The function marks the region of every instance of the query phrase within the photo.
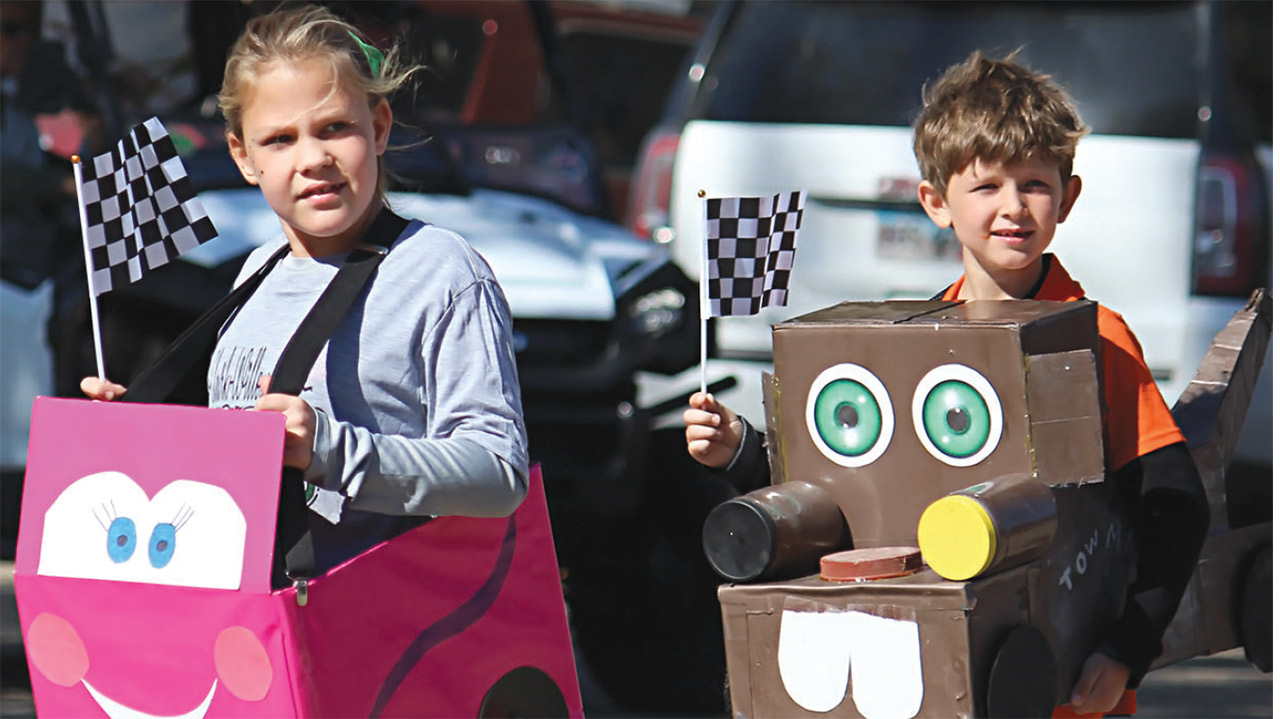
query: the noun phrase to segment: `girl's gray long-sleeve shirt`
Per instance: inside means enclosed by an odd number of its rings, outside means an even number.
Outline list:
[[[457,234],[415,221],[401,234],[316,361],[301,395],[317,412],[313,459],[305,474],[318,566],[325,569],[394,534],[406,515],[504,516],[515,510],[527,492],[528,463],[527,442],[511,338],[511,313],[500,287],[484,259]],[[341,264],[343,256],[315,259],[286,255],[223,330],[207,376],[211,408],[251,409],[259,397],[258,378],[271,373],[284,347]],[[284,239],[251,252],[236,284],[260,267],[284,243]]]

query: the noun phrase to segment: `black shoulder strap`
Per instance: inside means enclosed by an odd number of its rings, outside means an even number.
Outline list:
[[[283,350],[273,372],[269,392],[297,395],[303,390],[306,378],[324,346],[372,276],[374,271],[391,244],[408,225],[408,221],[386,210],[378,215],[365,238],[372,241],[357,246],[348,256]]]
[[[296,395],[302,391],[307,377],[324,346],[370,279],[387,250],[387,246],[397,238],[409,222],[384,209],[365,236],[373,242],[357,246],[348,256],[286,345],[273,371],[269,392]],[[310,530],[302,470],[285,466],[280,490],[275,550],[273,554],[272,586],[286,586],[290,581],[314,576],[317,565]]]
[[[130,382],[124,399],[131,402],[157,403],[166,401],[178,385],[190,372],[202,356],[210,350],[215,343],[219,330],[259,286],[265,277],[289,250],[287,243],[266,261],[259,269],[202,315],[170,344],[159,357],[136,378]]]
[[[270,391],[297,395],[301,392],[307,376],[325,344],[372,276],[376,267],[391,245],[407,227],[408,221],[384,208],[366,233],[366,243],[357,246],[348,256],[283,350],[272,375]],[[133,402],[162,403],[213,345],[222,327],[249,298],[289,249],[287,244],[240,285],[201,316],[168,347],[157,360],[133,381],[122,399]],[[302,471],[285,467],[280,488],[280,497],[271,582],[274,588],[285,586],[293,579],[313,576],[316,564],[309,530]]]

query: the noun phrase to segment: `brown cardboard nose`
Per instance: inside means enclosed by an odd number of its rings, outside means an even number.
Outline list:
[[[893,546],[855,549],[832,553],[822,557],[820,561],[820,575],[823,579],[833,581],[863,581],[903,576],[919,571],[923,566],[920,550],[916,547]]]

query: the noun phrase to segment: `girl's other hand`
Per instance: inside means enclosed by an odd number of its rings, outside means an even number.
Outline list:
[[[95,376],[90,376],[82,379],[79,387],[85,395],[92,399],[102,401],[110,401],[120,398],[127,389],[123,386]]]
[[[254,406],[254,411],[281,411],[286,417],[286,432],[283,465],[304,470],[310,465],[313,453],[317,421],[315,410],[308,403],[297,396],[279,393],[268,393],[271,375],[265,375],[260,378],[259,385],[263,395]]]
[[[689,399],[690,408],[682,414],[686,425],[687,450],[694,459],[706,466],[719,469],[726,468],[736,455],[743,436],[743,425],[738,415],[709,394],[695,392]]]

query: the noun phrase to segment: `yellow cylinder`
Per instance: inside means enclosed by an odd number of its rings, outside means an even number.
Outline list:
[[[1007,476],[951,493],[928,506],[920,518],[917,538],[924,562],[945,579],[962,581],[1028,561],[1040,555],[1051,540],[1056,529],[1056,506],[1051,489],[1029,477]]]

